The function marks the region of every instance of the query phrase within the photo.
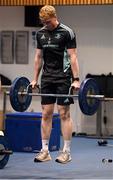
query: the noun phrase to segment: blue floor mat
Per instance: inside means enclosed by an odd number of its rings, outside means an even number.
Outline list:
[[[97,144],[98,139],[90,138],[83,138],[85,137],[79,138],[73,137],[72,140],[72,160],[70,163],[66,164],[60,164],[56,162],[55,161],[56,156],[58,155],[58,151],[51,152],[52,159],[53,160],[48,162],[42,163],[34,163],[34,158],[36,154],[34,153],[16,153],[16,152],[11,155],[7,165],[6,164],[5,168],[0,170],[0,179],[43,179],[47,180],[54,179],[65,179],[63,180],[70,179],[113,179],[113,163],[104,163],[103,164],[102,159],[113,159],[113,147],[104,147],[98,146],[98,142]],[[109,144],[113,144],[113,140],[109,140]]]

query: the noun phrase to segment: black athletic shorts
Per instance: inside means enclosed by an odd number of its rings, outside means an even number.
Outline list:
[[[68,79],[65,79],[57,81],[53,80],[55,81],[52,81],[45,79],[41,81],[41,93],[44,94],[69,94],[69,90],[71,85],[71,80],[67,78]],[[74,103],[73,98],[61,97],[56,97],[42,96],[41,99],[41,104],[44,105],[49,104],[53,104],[57,102],[58,105],[69,105]]]

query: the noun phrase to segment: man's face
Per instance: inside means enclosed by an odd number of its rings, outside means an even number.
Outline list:
[[[49,30],[53,30],[56,26],[56,19],[57,18],[54,17],[50,18],[46,20],[42,20],[41,22],[42,22],[44,26],[47,26],[45,27]]]

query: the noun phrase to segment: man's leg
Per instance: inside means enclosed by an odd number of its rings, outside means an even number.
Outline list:
[[[48,148],[49,144],[50,135],[52,126],[52,119],[54,108],[54,104],[51,104],[47,105],[42,105],[42,114],[41,129],[42,144],[42,148],[41,150],[37,155],[34,160],[36,162],[44,162],[50,160],[51,160],[51,156],[50,156]]]
[[[69,105],[65,106],[62,106],[58,105],[58,112],[60,113],[61,123],[61,128],[63,137],[64,143],[63,151],[61,153],[56,159],[57,162],[62,163],[66,163],[70,161],[71,161],[70,148],[71,144],[72,132],[72,119],[70,117],[70,107]]]
[[[52,119],[54,108],[54,104],[51,104],[47,105],[42,105],[42,117],[41,128],[42,142],[42,149],[47,150],[48,150],[48,148],[50,136],[52,125]],[[47,144],[46,142],[47,140]]]

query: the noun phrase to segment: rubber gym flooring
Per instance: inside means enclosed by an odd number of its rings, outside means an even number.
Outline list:
[[[107,146],[98,146],[98,142],[97,144],[98,139],[82,137],[73,137],[72,140],[72,160],[70,163],[66,164],[60,164],[56,162],[55,163],[55,158],[58,154],[58,151],[55,151],[51,152],[52,159],[53,160],[48,162],[42,163],[34,163],[34,161],[33,160],[36,154],[34,153],[27,153],[15,152],[11,155],[7,164],[4,168],[0,170],[0,179],[43,179],[47,180],[56,179],[65,179],[63,180],[70,179],[113,179],[113,162],[111,163],[107,162],[103,163],[101,159],[113,159],[113,147]],[[113,145],[113,140],[108,140],[108,144],[109,143]]]

